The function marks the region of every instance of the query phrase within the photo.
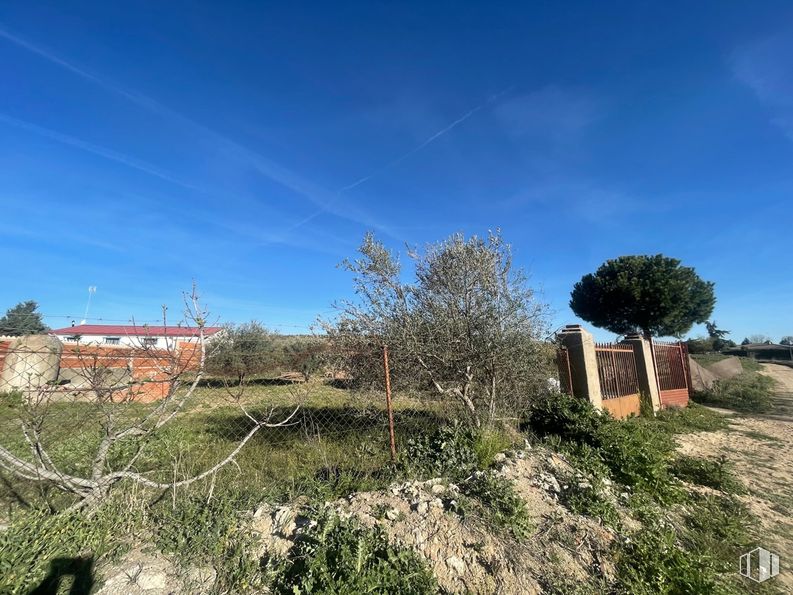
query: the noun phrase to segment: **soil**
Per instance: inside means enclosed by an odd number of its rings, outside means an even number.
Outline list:
[[[327,505],[342,517],[354,517],[364,526],[381,526],[393,541],[414,550],[427,562],[442,588],[449,592],[484,593],[543,593],[550,587],[561,587],[613,578],[614,569],[609,557],[610,546],[616,537],[614,533],[591,519],[573,514],[558,503],[559,485],[551,471],[569,471],[562,459],[538,448],[512,453],[501,461],[499,473],[513,481],[520,496],[525,500],[533,528],[532,535],[518,542],[507,534],[507,529],[493,526],[476,516],[456,514],[454,507],[460,496],[458,486],[440,479],[396,485],[386,491],[356,493],[347,498]],[[275,509],[264,505],[254,516],[254,530],[260,535],[263,549],[260,554],[283,554],[299,536],[301,529],[306,523],[299,511],[286,507]]]
[[[786,592],[793,592],[793,573],[786,569],[793,558],[793,415],[793,368],[772,364],[763,364],[760,372],[776,380],[774,407],[769,415],[732,417],[728,429],[717,432],[703,432],[683,435],[678,438],[681,453],[714,458],[724,455],[732,463],[734,472],[746,486],[748,494],[738,497],[758,519],[761,525],[756,532],[763,537],[757,545],[779,554],[782,572],[774,581]]]

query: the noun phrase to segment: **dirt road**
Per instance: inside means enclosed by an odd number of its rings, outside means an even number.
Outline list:
[[[728,430],[716,432],[704,432],[679,436],[678,441],[681,453],[714,458],[724,454],[732,463],[735,473],[742,480],[749,493],[739,498],[760,521],[761,542],[756,544],[771,550],[780,556],[782,573],[773,581],[783,592],[793,593],[793,368],[764,363],[762,373],[773,378],[777,382],[774,400],[774,409],[766,416],[734,416]]]

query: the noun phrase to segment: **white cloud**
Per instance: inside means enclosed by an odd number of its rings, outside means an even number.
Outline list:
[[[793,141],[793,35],[780,35],[751,43],[737,48],[731,56],[731,65],[733,73],[737,80],[751,89],[762,103],[771,112],[771,122],[782,129],[789,138]]]
[[[589,94],[552,85],[511,99],[498,106],[495,111],[496,115],[509,134],[518,137],[530,137],[555,143],[563,143],[574,139],[588,127],[598,116],[599,109],[596,101]]]

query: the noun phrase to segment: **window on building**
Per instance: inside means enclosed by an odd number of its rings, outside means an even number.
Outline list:
[[[67,336],[65,337],[65,341],[71,343],[75,343],[79,342],[81,336],[77,335],[73,335],[71,336]]]
[[[104,343],[110,345],[119,345],[120,343],[120,337],[105,337],[105,339]]]
[[[158,341],[158,339],[154,337],[145,337],[147,338],[143,338],[142,343],[143,346],[156,346]]]

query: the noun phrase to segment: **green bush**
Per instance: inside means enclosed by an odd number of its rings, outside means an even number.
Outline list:
[[[461,492],[466,496],[476,499],[482,505],[482,512],[486,520],[496,526],[509,530],[515,538],[520,540],[526,538],[531,533],[532,529],[525,502],[515,491],[513,483],[507,479],[485,471],[476,474],[468,480],[460,485]]]
[[[575,473],[563,478],[560,498],[562,503],[575,513],[599,519],[605,524],[616,528],[619,524],[619,516],[614,502],[607,492],[606,483],[610,475],[610,470],[601,457],[598,450],[586,444],[568,446],[566,452],[570,464],[576,469]]]
[[[746,491],[742,484],[734,475],[731,470],[731,466],[726,457],[722,456],[717,459],[710,459],[688,456],[679,456],[672,462],[671,472],[680,479],[695,484],[710,487],[724,492],[736,494]]]
[[[637,419],[623,422],[612,422],[599,428],[596,436],[600,454],[615,479],[625,485],[648,492],[659,502],[673,502],[680,496],[680,490],[669,472],[669,464],[676,445],[671,437],[654,423]]]
[[[409,474],[427,477],[445,477],[460,479],[467,477],[478,468],[480,455],[477,449],[477,433],[468,426],[456,423],[451,425],[441,427],[432,433],[420,435],[407,440],[400,457],[401,465]]]
[[[588,402],[565,395],[557,395],[551,398],[539,400],[530,411],[527,426],[538,435],[552,438],[559,449],[575,458],[592,472],[595,465],[602,474],[602,466],[606,466],[609,475],[625,485],[648,491],[659,501],[668,502],[674,501],[680,492],[667,469],[675,445],[670,433],[652,419],[637,418],[624,421],[617,421],[596,411]]]
[[[769,411],[772,406],[772,393],[775,382],[769,377],[754,373],[744,373],[733,378],[717,381],[710,390],[696,392],[693,397],[697,402],[730,409],[737,411],[751,413],[763,413]]]
[[[593,445],[597,443],[595,436],[598,429],[612,419],[606,413],[598,412],[587,400],[573,397],[564,393],[558,393],[541,397],[534,402],[530,408],[523,428],[532,432],[541,437],[556,436],[563,441]]]
[[[294,595],[308,593],[329,594],[352,593],[393,593],[420,594],[437,593],[438,589],[433,575],[412,551],[398,548],[388,542],[384,532],[378,527],[371,529],[364,528],[352,520],[341,520],[337,516],[326,514],[318,519],[314,527],[308,530],[290,551],[287,559],[275,564],[272,588],[273,592]]]
[[[707,568],[699,552],[684,549],[677,538],[677,532],[673,526],[660,522],[653,525],[645,524],[641,531],[635,533],[625,540],[619,550],[617,557],[618,578],[622,591],[634,595],[678,594],[687,593],[706,594],[714,592],[716,585],[714,575]]]

